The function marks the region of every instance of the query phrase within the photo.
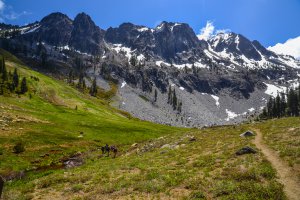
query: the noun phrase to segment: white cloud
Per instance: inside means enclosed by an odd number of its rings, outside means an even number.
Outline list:
[[[272,47],[268,47],[268,50],[270,50],[278,54],[281,54],[290,55],[298,59],[300,59],[300,36],[298,37],[287,40],[285,43],[279,43]]]
[[[5,4],[6,3],[2,0],[0,0],[0,22],[5,22],[7,20],[15,20],[21,17],[22,16],[27,15],[29,15],[32,14],[26,11],[21,12],[19,13],[15,12],[12,6]]]
[[[0,11],[3,11],[5,7],[5,2],[4,4],[3,0],[0,0]]]
[[[215,27],[212,21],[207,21],[206,26],[204,27],[200,30],[200,34],[196,36],[201,40],[207,40],[211,38],[211,37],[220,33],[227,33],[232,31],[229,29],[225,29],[215,30]]]
[[[200,40],[206,40],[208,39],[213,35],[215,28],[213,24],[213,22],[209,21],[207,21],[206,26],[202,28],[200,33],[201,34],[197,35]]]

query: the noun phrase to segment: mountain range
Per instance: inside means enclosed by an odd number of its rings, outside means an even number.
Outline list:
[[[1,47],[19,56],[26,63],[35,69],[66,80],[72,72],[75,84],[80,82],[80,76],[84,79],[87,86],[91,86],[94,79],[99,87],[105,90],[110,90],[114,85],[118,87],[117,95],[111,99],[111,105],[127,111],[136,117],[141,119],[169,125],[195,127],[237,123],[255,116],[260,113],[270,96],[274,96],[290,87],[298,86],[300,75],[300,61],[291,56],[277,54],[267,49],[256,40],[252,41],[248,39],[241,34],[230,32],[219,33],[207,40],[200,40],[190,26],[184,23],[163,22],[155,28],[151,28],[130,23],[124,23],[117,27],[105,30],[98,27],[88,15],[84,13],[78,14],[73,21],[67,15],[60,13],[52,13],[41,20],[25,26],[15,26],[4,24],[0,24]]]

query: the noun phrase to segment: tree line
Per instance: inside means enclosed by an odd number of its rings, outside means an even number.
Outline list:
[[[14,93],[19,95],[21,94],[25,94],[28,90],[27,82],[26,77],[24,77],[21,79],[20,75],[18,73],[17,69],[15,68],[13,74],[12,72],[7,70],[4,56],[0,55],[0,95],[7,95],[14,94]]]
[[[273,118],[277,118],[293,116],[300,116],[300,86],[297,88],[291,88],[286,91],[286,93],[282,93],[280,94],[278,93],[276,97],[270,97],[269,101],[267,102],[267,106],[264,108],[262,113],[260,117],[263,118],[269,118],[267,119]]]

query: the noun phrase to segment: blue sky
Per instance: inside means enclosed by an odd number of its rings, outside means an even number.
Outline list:
[[[8,23],[22,25],[38,20],[50,13],[58,11],[64,13],[73,18],[80,12],[85,12],[91,16],[97,25],[104,29],[117,26],[124,22],[130,22],[141,25],[153,27],[161,21],[184,22],[188,23],[195,31],[197,35],[209,20],[213,23],[215,30],[224,29],[229,29],[236,33],[240,33],[252,40],[257,39],[266,47],[280,42],[283,43],[288,39],[300,36],[300,0],[0,0],[0,20]]]

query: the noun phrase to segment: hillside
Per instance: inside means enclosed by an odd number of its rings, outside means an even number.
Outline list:
[[[13,176],[18,171],[35,169],[52,166],[61,165],[60,160],[62,157],[69,156],[75,152],[96,149],[101,145],[103,146],[107,143],[111,145],[115,144],[122,150],[127,146],[135,142],[141,142],[156,137],[171,133],[180,132],[184,130],[141,121],[132,117],[127,113],[120,111],[109,106],[107,101],[98,99],[82,93],[63,82],[49,77],[34,71],[23,65],[18,59],[7,52],[0,50],[5,54],[7,70],[12,71],[16,68],[22,77],[27,77],[29,91],[24,95],[18,96],[14,94],[7,96],[0,95],[0,142],[2,155],[0,155],[1,162],[0,167],[0,174],[4,175],[8,177]],[[19,155],[12,153],[12,147],[20,140],[25,146],[25,152]],[[49,155],[42,159],[38,159],[45,154]]]
[[[62,81],[54,79],[25,67],[17,58],[5,51],[1,50],[5,57],[7,69],[13,71],[16,67],[22,77],[28,77],[29,91],[24,95],[0,96],[0,146],[0,173],[6,180],[3,199],[187,199],[283,199],[292,198],[289,193],[299,186],[284,182],[274,163],[269,161],[255,141],[254,137],[246,138],[240,137],[241,133],[250,130],[263,134],[263,143],[275,151],[279,152],[281,162],[288,162],[286,170],[297,175],[293,180],[299,183],[299,146],[298,142],[300,118],[290,118],[230,126],[224,126],[201,129],[184,129],[154,124],[133,118],[128,114],[111,107],[108,101],[85,95]],[[100,147],[107,143],[117,146],[120,150],[116,158],[102,156]],[[250,146],[259,153],[238,156],[235,152],[245,146]],[[19,154],[13,153],[13,146],[20,141],[25,145],[25,151]]]

